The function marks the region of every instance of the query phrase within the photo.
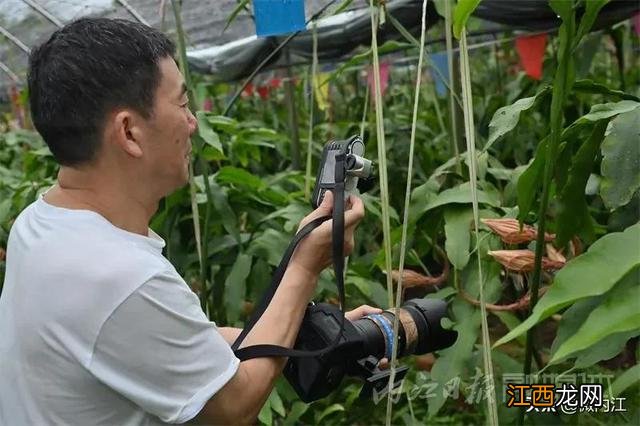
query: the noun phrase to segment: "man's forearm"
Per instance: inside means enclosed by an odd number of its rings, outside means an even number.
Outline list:
[[[246,337],[240,347],[244,347],[260,344],[270,344],[288,347],[292,347],[294,343],[308,303],[314,293],[318,277],[292,263],[287,270],[280,285],[271,302],[260,319]],[[268,397],[276,379],[281,373],[288,359],[268,357],[251,359],[241,363],[235,377],[213,398],[216,402],[212,409],[216,411],[216,407],[235,407],[241,420],[235,420],[236,422],[244,420],[249,422],[254,421],[260,409]],[[221,332],[230,337],[238,329],[220,328]]]
[[[242,330],[241,328],[229,327],[220,327],[219,326],[218,331],[229,345],[232,345],[235,341],[241,332]]]

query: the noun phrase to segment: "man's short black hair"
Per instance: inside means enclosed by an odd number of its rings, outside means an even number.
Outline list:
[[[93,160],[100,144],[106,113],[117,107],[130,107],[148,119],[153,111],[154,94],[161,79],[159,60],[165,57],[173,57],[175,48],[174,43],[162,33],[152,28],[135,22],[120,19],[84,18],[73,22],[58,30],[44,43],[32,51],[29,61],[28,83],[33,123],[49,147],[59,164],[66,166],[79,165]]]

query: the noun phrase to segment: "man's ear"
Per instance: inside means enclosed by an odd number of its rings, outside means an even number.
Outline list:
[[[112,123],[114,132],[113,139],[117,147],[121,148],[126,153],[136,158],[142,157],[143,153],[141,142],[142,130],[140,126],[141,122],[141,118],[130,111],[126,110],[122,110],[114,114]]]

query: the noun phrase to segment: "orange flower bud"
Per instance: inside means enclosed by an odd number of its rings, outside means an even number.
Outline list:
[[[0,246],[0,261],[4,261],[6,257],[6,251],[2,248]]]
[[[487,253],[507,269],[517,272],[529,272],[534,269],[535,253],[530,250],[499,250],[495,251],[490,251]],[[542,257],[542,268],[545,270],[552,270],[559,269],[564,266],[565,262],[550,259],[546,257]]]
[[[445,262],[442,273],[438,276],[431,277],[412,270],[404,269],[402,276],[402,288],[436,286],[442,284],[448,279],[449,271],[449,263]],[[400,275],[399,270],[393,270],[391,274],[394,281],[398,282]]]
[[[509,244],[518,244],[532,241],[536,239],[537,235],[537,228],[525,224],[521,230],[517,219],[505,218],[500,219],[482,219],[481,221],[491,229],[495,233],[500,236],[503,242]],[[545,241],[551,241],[555,238],[554,234],[545,233]]]
[[[564,255],[551,244],[546,244],[546,249],[548,258],[553,261],[560,262],[563,264],[566,263],[566,259]]]

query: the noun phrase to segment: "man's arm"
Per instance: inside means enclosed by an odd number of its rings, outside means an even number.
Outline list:
[[[235,341],[239,335],[241,333],[242,329],[233,327],[220,327],[219,326],[218,331],[229,345],[232,345]]]
[[[242,343],[241,347],[259,344],[273,344],[290,348],[294,344],[307,305],[314,293],[320,271],[331,263],[331,224],[329,220],[320,226],[301,242],[296,251],[273,298],[262,316]],[[245,424],[254,422],[261,408],[271,392],[275,381],[285,366],[287,358],[256,358],[241,362],[237,372],[205,405],[194,421],[211,424]],[[353,207],[345,213],[345,255],[353,249],[353,230],[364,215],[364,207],[360,199],[352,199]],[[322,205],[302,221],[307,223],[315,218],[331,213],[332,197],[326,195]]]

